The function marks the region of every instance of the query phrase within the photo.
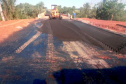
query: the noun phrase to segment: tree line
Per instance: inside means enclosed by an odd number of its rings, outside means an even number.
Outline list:
[[[126,5],[123,3],[118,2],[118,0],[103,0],[103,2],[100,2],[96,4],[92,7],[93,6],[88,3],[83,4],[83,6],[79,8],[74,7],[76,6],[70,7],[66,7],[58,6],[58,9],[60,13],[66,14],[70,13],[71,15],[74,11],[76,13],[76,17],[81,18],[92,18],[106,20],[124,21],[126,21]],[[4,14],[6,20],[23,19],[33,18],[37,17],[38,14],[44,12],[46,8],[44,7],[44,3],[42,2],[37,3],[39,4],[33,5],[32,5],[28,3],[21,3],[18,5],[15,4],[16,0],[0,0],[1,5],[3,10],[3,14]],[[0,19],[1,21],[1,16]]]
[[[93,7],[88,3],[83,4],[83,6],[77,9],[75,6],[71,7],[64,7],[58,6],[59,12],[66,14],[68,13],[72,14],[74,12],[76,13],[76,17],[81,18],[92,18],[104,20],[108,20],[121,21],[126,21],[126,5],[123,3],[118,2],[118,0],[103,0],[103,2],[100,2],[94,5]]]
[[[44,8],[44,3],[42,2],[37,3],[39,4],[33,5],[32,5],[28,3],[20,3],[19,5],[15,5],[16,0],[0,0],[0,1],[3,11],[4,16],[6,20],[22,19],[34,18],[37,17],[38,14],[44,12],[45,6]],[[0,19],[1,21],[1,16]]]

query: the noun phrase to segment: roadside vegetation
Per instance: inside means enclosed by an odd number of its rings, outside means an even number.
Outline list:
[[[66,14],[70,13],[71,15],[74,11],[76,13],[76,17],[79,18],[91,18],[96,19],[107,20],[122,21],[126,21],[126,4],[118,2],[118,0],[103,0],[103,2],[100,2],[96,4],[92,7],[93,6],[88,3],[83,4],[83,6],[77,9],[75,6],[71,7],[64,7],[58,6],[60,12]]]
[[[4,16],[6,20],[22,19],[26,19],[33,18],[37,17],[39,13],[41,13],[45,10],[44,3],[42,2],[37,3],[39,4],[33,5],[32,5],[28,3],[22,3],[18,5],[15,5],[16,0],[0,0],[3,11]],[[0,18],[1,20],[1,16]]]
[[[65,14],[66,14],[70,13],[72,16],[73,11],[74,12],[76,13],[76,17],[79,18],[89,18],[105,20],[123,21],[126,21],[126,5],[123,3],[118,2],[118,0],[103,0],[103,2],[100,2],[96,4],[92,7],[93,6],[89,3],[87,3],[83,4],[83,6],[79,8],[74,7],[76,6],[70,7],[66,7],[58,6],[59,12]],[[46,8],[45,6],[44,8],[44,3],[42,2],[37,3],[39,4],[33,5],[32,5],[28,3],[22,3],[17,5],[15,4],[16,0],[0,0],[0,1],[2,5],[3,13],[6,20],[23,19],[33,18],[37,17],[38,14],[44,12]],[[1,21],[1,16],[0,19]]]

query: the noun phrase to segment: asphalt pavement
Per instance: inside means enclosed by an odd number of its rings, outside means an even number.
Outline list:
[[[25,28],[20,31],[16,32],[7,39],[2,43],[0,43],[0,84],[86,84],[121,84],[125,84],[126,82],[126,56],[125,54],[126,38],[108,31],[74,20],[62,20],[54,19],[50,20],[46,19],[40,19],[33,22],[32,22]]]

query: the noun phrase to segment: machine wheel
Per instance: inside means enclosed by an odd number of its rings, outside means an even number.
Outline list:
[[[60,20],[62,20],[62,17],[59,17]]]
[[[59,13],[59,19],[62,20],[62,17]]]
[[[49,20],[51,20],[52,19],[50,14],[49,16]]]

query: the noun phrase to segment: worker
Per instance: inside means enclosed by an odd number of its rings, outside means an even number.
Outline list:
[[[70,15],[70,19],[72,19],[72,15]]]
[[[68,12],[68,19],[70,19],[70,15],[71,16]]]
[[[76,15],[74,11],[73,14],[73,19],[74,19]]]

